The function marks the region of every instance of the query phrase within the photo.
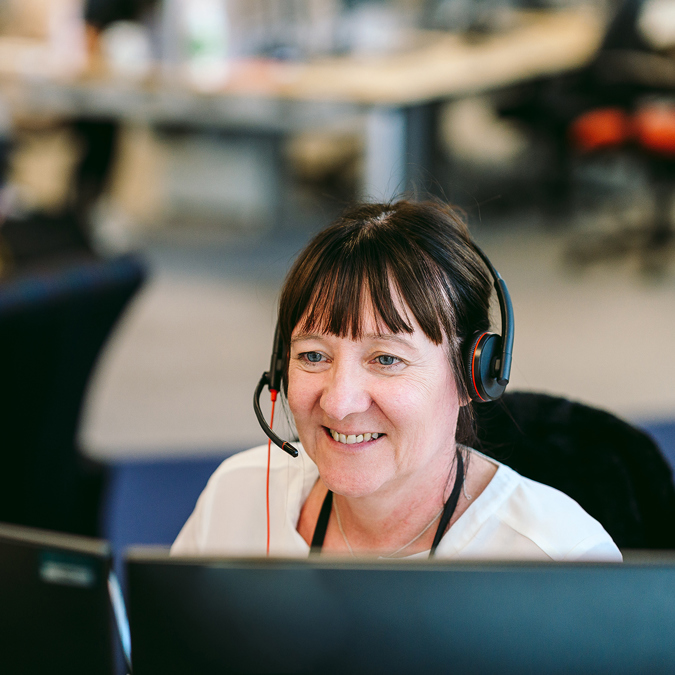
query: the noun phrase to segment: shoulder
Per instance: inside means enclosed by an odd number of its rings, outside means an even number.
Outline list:
[[[567,561],[578,560],[621,561],[621,554],[609,535],[599,522],[586,513],[578,503],[560,491],[522,476],[508,466],[487,458],[497,466],[497,470],[487,486],[450,529],[443,539],[437,553],[444,556],[477,559],[511,559]]]
[[[268,445],[261,445],[233,455],[222,462],[210,478],[200,498],[200,502],[204,502],[204,506],[212,505],[213,501],[226,501],[240,504],[246,501],[252,490],[256,490],[265,479],[268,462]],[[297,476],[303,476],[317,469],[300,444],[296,443],[299,453],[298,458],[292,458],[286,453],[273,446],[269,455],[271,484],[277,483],[277,477],[282,473],[285,484],[289,484]]]
[[[260,473],[267,471],[268,455],[268,445],[261,445],[235,454],[223,461],[211,476],[205,489],[205,493],[216,490],[225,483],[236,482],[247,476],[257,477]],[[288,461],[288,455],[284,452],[273,446],[269,456],[271,473],[282,471],[287,472],[302,471],[309,460],[300,443],[295,443],[299,451],[298,461]]]
[[[179,534],[172,547],[172,554],[189,555],[201,555],[213,553],[234,554],[259,554],[258,545],[265,538],[258,536],[260,527],[266,523],[265,492],[268,455],[267,444],[241,452],[223,461],[210,478],[199,498],[193,512]],[[306,497],[307,485],[316,480],[319,471],[298,443],[299,456],[295,459],[273,446],[270,456],[270,509],[273,521],[280,520],[277,529],[284,529],[290,511],[292,519]]]
[[[508,496],[494,514],[501,522],[532,542],[549,558],[559,561],[589,559],[621,560],[620,552],[602,525],[592,517],[574,500],[559,490],[522,476],[505,465],[501,465],[497,475],[502,474],[502,478],[508,487]]]
[[[261,445],[237,453],[227,458],[221,463],[212,476],[213,477],[223,474],[223,475],[241,470],[255,470],[262,467],[266,468],[268,452],[267,445]],[[274,446],[270,455],[270,459],[273,464],[277,463],[278,455]]]

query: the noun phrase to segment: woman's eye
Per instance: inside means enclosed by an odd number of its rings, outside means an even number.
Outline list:
[[[303,355],[307,361],[311,363],[320,363],[323,357],[321,353],[317,352],[307,352]]]
[[[385,366],[389,366],[393,365],[399,361],[396,357],[389,355],[381,355],[376,358],[376,360],[380,365]]]

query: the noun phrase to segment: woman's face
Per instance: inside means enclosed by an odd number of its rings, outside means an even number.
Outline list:
[[[330,490],[346,496],[359,497],[400,487],[408,480],[423,480],[449,468],[449,460],[453,456],[455,432],[460,404],[454,377],[447,355],[446,345],[436,345],[427,338],[417,323],[412,319],[413,333],[387,334],[379,331],[371,310],[364,321],[363,339],[357,341],[319,333],[303,334],[296,328],[292,335],[288,378],[288,401],[295,420],[300,440],[309,455],[317,465],[323,481]]]

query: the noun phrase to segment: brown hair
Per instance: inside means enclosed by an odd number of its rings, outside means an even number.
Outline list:
[[[317,331],[358,340],[362,335],[362,312],[364,299],[371,302],[377,320],[394,333],[412,333],[413,329],[408,317],[397,310],[402,304],[410,310],[424,333],[433,343],[440,344],[447,338],[449,357],[460,396],[465,401],[469,400],[463,354],[474,333],[489,330],[490,274],[473,247],[466,223],[451,207],[433,202],[416,203],[404,200],[389,204],[364,204],[351,209],[331,225],[316,235],[298,257],[287,276],[282,289],[279,306],[279,325],[283,342],[288,347],[293,330],[299,325],[303,331]],[[459,443],[471,442],[473,435],[473,418],[470,404],[460,408],[456,438]]]

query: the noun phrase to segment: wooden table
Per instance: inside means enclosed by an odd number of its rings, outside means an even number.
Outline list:
[[[436,140],[435,108],[439,102],[494,89],[577,68],[588,62],[600,44],[604,30],[604,18],[584,8],[557,12],[518,13],[509,31],[470,37],[438,32],[420,33],[417,47],[403,53],[372,58],[340,57],[305,63],[246,62],[235,65],[229,83],[219,93],[206,95],[157,79],[138,84],[90,75],[70,80],[18,75],[16,65],[0,64],[0,91],[15,112],[114,118],[158,124],[174,123],[215,127],[276,137],[354,117],[365,119],[366,157],[361,196],[385,200],[402,189],[413,189],[416,179],[430,167]]]

